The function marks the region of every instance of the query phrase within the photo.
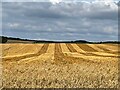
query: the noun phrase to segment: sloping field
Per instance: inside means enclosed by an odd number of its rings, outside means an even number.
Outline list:
[[[3,86],[1,87],[8,88],[71,88],[117,88],[118,86],[118,57],[119,59],[118,52],[118,45],[110,44],[72,44],[60,43],[56,43],[52,44],[51,43],[47,44],[6,44],[0,45],[1,47],[2,45],[2,65],[3,69],[2,76],[2,80]]]

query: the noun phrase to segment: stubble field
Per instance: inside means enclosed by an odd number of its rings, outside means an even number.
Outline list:
[[[46,44],[48,43],[44,44],[1,44],[2,48],[2,60],[0,68],[2,68],[2,87],[7,88],[117,88],[118,86],[118,57],[119,59],[118,52],[118,45],[116,44],[78,44],[58,43],[52,43]]]

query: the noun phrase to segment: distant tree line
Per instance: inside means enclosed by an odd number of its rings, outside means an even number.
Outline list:
[[[18,38],[8,37],[0,36],[0,43],[5,43],[9,40],[17,40],[26,41],[30,41],[34,43],[79,43],[83,44],[81,43],[86,44],[105,44],[109,43],[116,44],[120,44],[120,41],[112,41],[98,42],[92,42],[84,40],[80,40],[70,41],[52,41],[38,40],[34,40],[24,39]]]
[[[0,43],[6,43],[7,41],[7,37],[0,36]]]

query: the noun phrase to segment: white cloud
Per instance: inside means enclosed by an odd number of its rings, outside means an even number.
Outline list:
[[[20,24],[18,23],[9,23],[8,25],[12,28],[16,28],[20,26]]]
[[[103,31],[106,33],[111,34],[117,33],[117,30],[113,29],[115,28],[111,26],[108,26],[104,27]]]
[[[97,0],[93,2],[95,3],[102,6],[108,6],[112,9],[116,9],[117,11],[118,7],[115,2],[117,1],[111,0]]]
[[[51,0],[49,1],[53,4],[56,4],[62,2],[62,0]]]

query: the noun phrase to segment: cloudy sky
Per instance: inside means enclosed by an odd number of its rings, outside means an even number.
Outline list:
[[[79,40],[100,41],[113,40],[117,40],[118,38],[118,10],[117,1],[119,0],[86,0],[82,1],[78,0],[71,0],[73,1],[67,0],[49,0],[45,2],[43,1],[45,0],[26,0],[26,2],[14,2],[18,0],[12,0],[12,2],[9,1],[11,0],[4,0],[4,2],[2,2],[2,35],[15,37],[31,39],[48,40]],[[34,1],[32,2],[29,1]]]

